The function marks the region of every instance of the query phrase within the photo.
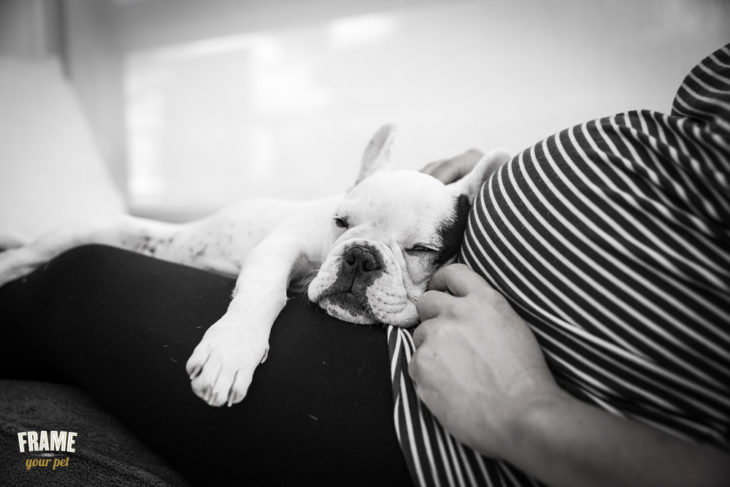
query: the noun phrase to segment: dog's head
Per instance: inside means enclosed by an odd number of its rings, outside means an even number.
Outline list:
[[[418,320],[415,303],[424,292],[429,280],[438,267],[451,261],[458,251],[466,224],[471,203],[482,182],[492,169],[509,157],[502,151],[493,152],[483,158],[468,175],[454,183],[446,185],[429,175],[415,171],[390,170],[390,150],[395,134],[393,126],[385,126],[376,133],[366,148],[357,182],[346,194],[333,215],[331,226],[333,246],[308,289],[308,296],[330,315],[348,322],[363,324],[382,323],[405,327],[415,325]]]

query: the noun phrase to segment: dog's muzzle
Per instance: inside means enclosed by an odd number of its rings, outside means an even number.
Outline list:
[[[344,252],[342,259],[342,270],[355,276],[359,273],[366,277],[370,274],[383,268],[382,259],[375,249],[366,246],[354,245]]]
[[[366,245],[356,244],[346,249],[342,255],[336,278],[327,293],[331,297],[338,301],[338,295],[345,300],[345,304],[359,304],[360,310],[355,309],[351,311],[369,311],[366,295],[367,290],[382,273],[384,265],[382,256],[375,248]]]
[[[389,248],[383,243],[361,239],[351,239],[336,246],[332,250],[315,277],[310,283],[307,295],[311,301],[315,302],[331,316],[350,323],[363,324],[383,323],[398,326],[410,326],[416,323],[418,318],[414,302],[410,299],[399,268],[393,256],[389,255]]]
[[[338,257],[325,267],[323,282],[313,283],[318,287],[317,298],[319,305],[331,315],[349,322],[369,324],[379,321],[373,316],[366,290],[385,272],[385,265],[383,257],[379,250],[375,247],[362,240],[351,242],[341,250]]]

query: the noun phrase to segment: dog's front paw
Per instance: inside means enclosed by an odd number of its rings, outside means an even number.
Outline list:
[[[265,360],[268,352],[268,341],[266,337],[259,336],[246,330],[241,326],[220,321],[209,328],[187,362],[186,367],[194,393],[210,405],[214,406],[231,405],[239,402],[245,397],[256,367]]]

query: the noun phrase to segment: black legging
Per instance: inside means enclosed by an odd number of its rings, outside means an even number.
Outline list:
[[[406,485],[411,483],[395,435],[386,341],[383,328],[349,325],[331,318],[298,294],[290,300],[273,327],[270,358],[257,369],[246,399],[231,408],[211,408],[192,393],[184,364],[206,329],[225,312],[234,283],[232,279],[102,246],[87,246],[70,251],[29,276],[0,288],[0,321],[5,339],[0,340],[0,366],[7,378],[57,380],[80,386],[194,484],[289,485]]]

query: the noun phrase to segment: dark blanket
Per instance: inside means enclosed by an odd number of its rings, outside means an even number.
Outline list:
[[[1,380],[0,386],[0,485],[25,486],[52,485],[57,486],[108,485],[150,486],[188,485],[185,480],[108,414],[103,411],[89,396],[70,386],[41,382]],[[77,432],[76,453],[64,453],[55,457],[61,459],[69,458],[67,467],[59,466],[52,470],[53,456],[48,467],[36,467],[26,470],[26,459],[43,458],[37,454],[19,452],[18,431],[63,430]]]

